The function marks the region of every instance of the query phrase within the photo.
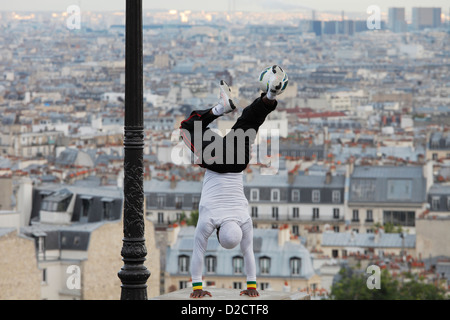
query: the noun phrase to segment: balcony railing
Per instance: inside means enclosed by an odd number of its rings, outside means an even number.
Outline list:
[[[310,215],[300,215],[295,217],[291,214],[283,214],[273,215],[270,213],[264,214],[259,213],[255,215],[251,215],[254,222],[255,221],[282,222],[286,221],[293,222],[297,221],[298,222],[344,222],[344,217],[342,216],[336,217],[332,216],[324,215],[317,217]]]

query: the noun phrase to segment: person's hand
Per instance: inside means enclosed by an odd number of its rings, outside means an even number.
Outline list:
[[[248,295],[250,297],[255,297],[259,296],[259,292],[256,289],[250,288],[249,289],[241,291],[240,294],[241,295]]]
[[[195,290],[190,294],[190,298],[201,298],[205,296],[209,296],[212,297],[211,293],[207,291],[201,290],[203,289],[197,289],[199,290]]]

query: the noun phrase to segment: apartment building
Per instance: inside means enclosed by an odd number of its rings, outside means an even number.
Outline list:
[[[323,231],[326,226],[337,232],[344,231],[345,223],[345,205],[344,201],[345,175],[333,175],[329,172],[324,175],[315,175],[311,174],[303,175],[293,173],[274,175],[263,175],[256,173],[247,176],[247,180],[245,184],[245,192],[249,202],[250,212],[255,226],[259,228],[276,228],[284,224],[288,224],[293,235],[304,235],[310,232],[316,233]]]
[[[120,287],[121,283],[117,273],[123,265],[120,254],[122,248],[123,230],[122,216],[123,198],[122,190],[117,188],[101,187],[95,188],[56,184],[49,184],[36,187],[33,193],[33,203],[31,219],[27,225],[20,228],[20,234],[27,238],[32,240],[34,251],[33,255],[40,278],[40,290],[38,299],[61,300],[67,299],[84,300],[110,299],[115,300],[120,297]],[[159,256],[159,250],[156,246],[153,225],[150,221],[145,221],[146,235],[146,245],[148,249],[148,258],[145,264],[152,274],[158,275],[160,271]],[[148,297],[154,297],[160,294],[158,276],[149,279]],[[7,258],[12,260],[19,259],[12,250]]]
[[[278,229],[254,229],[254,251],[256,263],[257,290],[268,290],[283,291],[288,287],[290,291],[307,290],[315,290],[320,288],[320,277],[314,271],[309,251],[297,240],[291,241],[289,229],[283,226]],[[220,288],[246,289],[246,277],[244,267],[244,261],[239,245],[233,249],[224,249],[220,245],[214,233],[209,239],[208,246],[205,256],[203,287],[207,290],[212,287]],[[165,292],[170,292],[192,286],[190,275],[190,266],[195,227],[177,227],[166,254]]]
[[[450,159],[450,132],[435,132],[430,134],[427,142],[426,155],[426,160],[434,160],[436,161],[442,159]]]
[[[326,232],[322,234],[322,238],[321,249],[324,255],[334,258],[346,258],[352,255],[374,255],[381,257],[388,255],[400,256],[402,252],[406,255],[416,256],[416,235],[414,234],[386,233],[381,231],[373,233],[360,233],[354,232],[336,233]]]
[[[374,226],[378,223],[382,225],[389,223],[400,226],[411,233],[415,233],[415,223],[416,219],[423,211],[426,203],[427,183],[431,178],[427,172],[428,166],[356,166],[353,171],[350,177],[348,197],[348,206],[346,220],[348,223],[348,228],[357,233],[370,233],[374,231]]]
[[[1,272],[0,291],[0,300],[36,300],[41,298],[41,277],[35,257],[35,244],[33,239],[19,234],[15,228],[0,228],[0,268]]]
[[[144,181],[145,207],[145,211],[147,219],[153,222],[156,227],[166,227],[170,224],[180,220],[184,217],[189,218],[191,212],[198,211],[203,181],[184,181],[186,180],[177,181],[174,177],[170,180],[165,180],[153,179],[148,181]]]
[[[58,139],[64,135],[64,133],[60,131],[32,132],[25,126],[16,126],[9,131],[4,131],[0,132],[0,151],[2,155],[6,155],[25,158],[39,158],[43,157],[54,156],[56,146]]]

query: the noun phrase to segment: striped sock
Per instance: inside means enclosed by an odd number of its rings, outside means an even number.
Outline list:
[[[193,290],[202,290],[202,282],[198,282],[196,283],[192,283]]]
[[[256,289],[256,281],[247,281],[247,289]]]

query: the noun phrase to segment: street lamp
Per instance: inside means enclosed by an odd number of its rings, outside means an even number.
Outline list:
[[[124,202],[123,225],[124,238],[121,253],[125,264],[117,274],[122,283],[121,300],[147,300],[147,280],[151,274],[144,265],[147,250],[145,245],[144,218],[143,205],[144,201],[143,180],[143,172],[144,168],[143,161],[144,136],[143,115],[143,63],[142,0],[126,0],[126,31],[125,98],[124,157]]]

